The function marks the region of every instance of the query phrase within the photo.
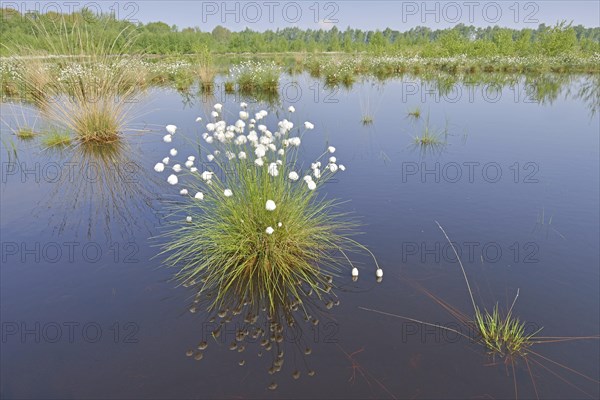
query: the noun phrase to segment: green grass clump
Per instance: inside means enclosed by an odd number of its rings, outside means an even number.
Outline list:
[[[232,73],[238,85],[240,92],[250,94],[263,92],[270,93],[277,92],[279,85],[279,80],[282,70],[282,68],[273,62],[262,62],[249,60],[239,64],[232,69]]]
[[[534,343],[532,340],[537,332],[529,334],[525,332],[525,323],[512,316],[512,309],[505,316],[501,316],[496,303],[492,313],[485,309],[483,313],[476,306],[475,313],[475,324],[483,344],[493,353],[502,356],[525,356],[528,348]]]
[[[52,131],[45,136],[42,140],[43,145],[48,148],[61,147],[65,147],[70,145],[72,141],[71,135],[66,132]]]
[[[189,173],[184,187],[189,191],[189,200],[175,209],[180,218],[175,223],[175,228],[167,234],[168,240],[164,251],[168,253],[167,264],[179,268],[177,278],[186,285],[197,286],[199,294],[209,297],[208,310],[241,309],[245,304],[255,316],[263,309],[273,316],[290,318],[293,308],[303,307],[301,299],[311,290],[320,299],[332,291],[331,276],[337,274],[344,265],[352,265],[346,253],[351,250],[368,250],[350,238],[356,224],[345,215],[336,211],[336,202],[318,196],[318,188],[345,167],[324,160],[322,168],[315,162],[309,179],[304,179],[297,157],[300,137],[279,126],[279,137],[273,135],[271,143],[284,153],[268,150],[256,164],[255,148],[250,142],[241,144],[234,139],[219,141],[219,129],[209,138],[214,138],[214,148],[220,151],[214,160],[216,168],[212,175],[207,171]],[[267,209],[271,201],[276,205],[274,210]],[[320,158],[330,156],[330,150],[324,152]],[[269,137],[265,132],[260,139]],[[246,154],[240,158],[240,151]]]
[[[21,128],[17,130],[16,130],[15,134],[19,139],[24,140],[29,140],[33,139],[36,135],[36,133],[30,128]]]
[[[421,112],[420,107],[415,107],[414,109],[408,112],[408,116],[413,118],[415,119],[419,119],[421,115]]]
[[[369,125],[373,123],[373,117],[369,115],[364,115],[361,120],[362,124],[365,125]]]
[[[140,59],[134,55],[122,55],[128,53],[135,38],[128,28],[100,38],[95,38],[89,26],[82,21],[69,26],[64,18],[35,24],[35,31],[39,41],[44,43],[49,53],[59,55],[51,70],[41,62],[23,62],[22,86],[27,88],[27,92],[33,94],[37,104],[42,104],[44,114],[53,124],[61,126],[75,133],[79,141],[103,143],[118,141],[129,122],[134,95],[146,84],[148,73]],[[40,56],[34,49],[24,49],[26,55],[33,57]],[[50,40],[51,34],[60,36],[61,40]],[[46,100],[52,98],[52,103]]]

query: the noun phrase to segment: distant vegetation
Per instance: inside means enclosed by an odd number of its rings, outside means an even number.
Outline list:
[[[537,29],[525,29],[519,30],[497,27],[481,28],[459,24],[449,29],[435,30],[425,27],[418,27],[402,32],[388,28],[381,31],[366,31],[348,28],[343,31],[334,26],[331,30],[303,30],[295,27],[258,32],[247,29],[236,33],[219,25],[210,32],[202,31],[199,27],[182,29],[159,22],[133,24],[107,15],[99,16],[89,11],[62,15],[54,13],[23,15],[12,9],[2,9],[2,20],[0,31],[3,45],[0,51],[1,55],[18,54],[21,48],[47,50],[44,43],[37,40],[34,27],[41,24],[50,26],[64,16],[68,26],[84,22],[98,40],[110,41],[125,29],[135,28],[138,37],[131,51],[136,53],[143,52],[150,54],[198,54],[208,47],[213,53],[306,52],[312,53],[329,52],[368,52],[381,55],[386,54],[428,57],[450,57],[464,54],[471,57],[504,56],[519,57],[541,55],[545,56],[590,55],[600,52],[600,27],[589,28],[562,23],[552,27],[541,23]],[[53,36],[53,31],[49,28],[50,39],[57,42],[54,47],[58,47],[59,35]]]

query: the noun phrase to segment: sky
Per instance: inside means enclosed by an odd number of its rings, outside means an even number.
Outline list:
[[[541,1],[473,1],[379,1],[357,0],[327,1],[284,1],[276,0],[254,1],[173,1],[163,0],[113,1],[0,1],[3,7],[43,11],[53,10],[66,12],[83,8],[105,12],[116,12],[118,18],[145,23],[159,21],[182,28],[189,27],[198,27],[203,31],[210,31],[219,24],[237,32],[246,28],[258,31],[296,26],[305,29],[331,28],[335,26],[342,31],[348,27],[370,30],[389,28],[402,31],[418,26],[425,26],[435,29],[450,27],[459,23],[484,27],[496,25],[515,28],[536,28],[540,22],[550,25],[562,20],[590,27],[600,27],[600,0],[570,1],[545,0]]]

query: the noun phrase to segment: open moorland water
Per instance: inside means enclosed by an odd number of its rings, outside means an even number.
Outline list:
[[[167,88],[153,88],[136,98],[131,132],[108,154],[75,146],[62,150],[44,149],[39,139],[3,141],[1,199],[2,261],[1,275],[2,371],[1,394],[11,398],[230,398],[234,397],[403,398],[502,398],[519,397],[574,398],[599,397],[599,340],[552,341],[531,348],[541,356],[514,360],[514,364],[488,355],[484,347],[448,330],[366,310],[361,307],[412,318],[471,334],[439,303],[439,299],[472,318],[473,309],[461,269],[451,247],[435,221],[444,228],[460,254],[477,303],[491,310],[496,303],[505,311],[520,293],[512,312],[543,337],[588,337],[600,334],[599,211],[600,158],[598,97],[577,95],[590,77],[571,76],[550,96],[532,94],[522,77],[513,86],[457,85],[442,93],[420,78],[359,81],[350,88],[328,88],[319,80],[303,74],[281,77],[279,96],[268,104],[240,94],[200,94],[193,86],[186,94]],[[285,116],[299,126],[310,120],[316,128],[304,134],[302,156],[307,164],[331,144],[347,170],[321,190],[321,195],[343,201],[337,208],[361,220],[360,239],[376,256],[386,275],[378,284],[372,260],[358,255],[360,277],[355,283],[347,270],[334,280],[339,307],[323,308],[319,324],[306,323],[284,340],[285,362],[280,373],[270,375],[271,358],[258,356],[260,343],[247,343],[243,352],[228,349],[238,327],[229,323],[216,341],[210,336],[214,326],[202,311],[188,312],[193,292],[172,280],[174,270],[163,267],[160,251],[170,202],[180,198],[178,190],[152,169],[174,146],[182,159],[197,152],[197,142],[207,121],[214,103],[223,103],[224,116],[236,120],[240,101],[248,102],[250,111],[267,110],[269,127]],[[28,106],[22,113],[16,104],[2,104],[3,130],[34,114]],[[205,339],[209,343],[201,361],[185,355]],[[172,144],[162,142],[166,124],[178,125]],[[426,130],[436,139],[428,145],[417,141]],[[286,110],[291,104],[297,109],[291,117]],[[408,115],[419,108],[420,116]]]

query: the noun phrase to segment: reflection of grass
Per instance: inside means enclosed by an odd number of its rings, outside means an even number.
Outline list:
[[[231,81],[227,81],[224,83],[224,87],[225,93],[230,94],[234,93],[235,91],[235,83]]]
[[[70,145],[72,141],[70,133],[65,132],[61,132],[56,130],[48,133],[42,140],[43,145],[48,148],[55,147],[64,147]]]

